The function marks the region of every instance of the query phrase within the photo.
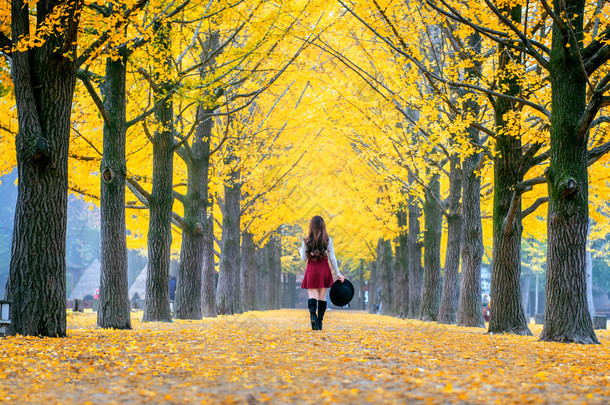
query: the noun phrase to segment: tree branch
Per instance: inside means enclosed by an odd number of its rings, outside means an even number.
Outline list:
[[[146,191],[133,177],[129,176],[130,177],[126,177],[126,185],[130,190],[146,208],[150,208],[150,201],[152,198],[151,194]],[[185,229],[185,224],[183,218],[174,212],[172,212],[172,216],[171,220],[173,224],[177,226],[181,229]]]
[[[0,32],[0,51],[2,52],[6,55],[10,57],[12,57],[12,50],[13,44],[11,39],[7,36],[4,33]]]
[[[584,64],[588,74],[592,73],[610,58],[610,45],[607,44],[607,40],[610,39],[610,25],[605,30],[596,37],[582,52],[582,56],[584,60]]]
[[[100,6],[96,4],[92,3],[93,4],[88,4],[87,7],[92,9],[96,11],[102,15],[102,16],[107,18],[111,16],[111,13],[107,6]]]
[[[601,96],[597,91],[595,92],[599,94],[594,94],[581,118],[580,122],[575,135],[579,138],[584,137],[588,132],[591,127],[595,117],[601,109],[610,105],[610,96]],[[606,77],[610,77],[610,75]]]
[[[491,95],[520,103],[528,106],[543,113],[550,118],[550,112],[542,106],[521,98],[507,95],[483,88],[479,86],[458,82],[454,82],[439,76],[428,69],[418,60],[409,53],[408,45],[399,37],[398,39],[404,49],[402,49],[393,44],[389,39],[379,33],[350,8],[341,0],[337,0],[340,4],[374,34],[394,50],[416,65],[421,72],[426,76],[429,82],[432,82],[431,78],[437,81],[452,87],[460,88],[461,87],[479,91],[485,94]],[[518,50],[525,52],[524,48]],[[426,0],[429,5],[431,0]],[[506,43],[506,46],[514,47]]]
[[[174,190],[173,193],[174,198],[181,202],[184,206],[186,200],[186,196]]]
[[[79,69],[77,72],[77,77],[82,81],[104,120],[105,123],[110,126],[112,123],[111,119],[107,111],[104,106],[103,102],[97,93],[90,81],[88,73],[86,70]]]
[[[555,24],[560,28],[563,34],[563,35],[567,35],[568,31],[564,23],[560,17],[556,14],[555,13],[546,0],[540,0],[542,5],[544,9],[547,13],[552,19]]]
[[[607,153],[610,152],[610,141],[609,141],[588,151],[587,156],[588,161],[587,165],[590,166],[593,164]]]
[[[485,2],[492,11],[502,22],[505,25],[510,28],[513,32],[517,34],[524,46],[529,50],[528,54],[529,54],[543,67],[547,70],[549,69],[549,62],[539,53],[538,53],[529,40],[506,16],[502,14],[490,0],[484,0]]]
[[[526,217],[530,214],[534,212],[539,206],[549,201],[549,197],[540,197],[529,207],[521,212],[521,217],[522,219]]]
[[[132,13],[139,10],[144,7],[148,0],[139,0],[131,9],[125,10],[122,14],[121,18],[117,18],[114,28],[106,31],[97,39],[77,58],[76,64],[77,70],[84,63],[100,48],[105,44],[114,32],[119,32],[124,24],[128,24],[130,20],[129,18]]]
[[[502,223],[502,227],[504,235],[508,235],[511,231],[518,211],[519,211],[519,207],[521,200],[521,193],[518,193],[516,189],[514,189],[510,204],[509,209]]]
[[[143,188],[133,177],[129,176],[126,179],[126,185],[139,201],[147,207],[151,206],[150,205],[150,201],[152,197],[150,193]]]

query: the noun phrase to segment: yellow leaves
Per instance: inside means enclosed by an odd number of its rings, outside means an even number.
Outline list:
[[[78,403],[108,403],[119,398],[121,403],[318,403],[322,401],[348,403],[496,403],[580,403],[610,396],[610,379],[598,368],[610,358],[607,342],[610,332],[598,331],[602,345],[594,347],[572,346],[556,343],[537,343],[538,336],[489,335],[477,328],[461,328],[374,315],[353,311],[329,311],[325,319],[325,331],[308,331],[308,313],[302,309],[248,313],[194,321],[176,321],[172,323],[140,323],[141,312],[134,313],[133,331],[102,330],[95,326],[95,314],[89,313],[68,317],[68,338],[58,339],[7,337],[0,347],[0,379],[3,398],[21,398],[21,402]],[[539,335],[541,327],[532,324],[532,333]]]

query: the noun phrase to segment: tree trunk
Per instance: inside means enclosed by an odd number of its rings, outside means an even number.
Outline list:
[[[203,165],[209,161],[209,156],[205,163],[198,159],[196,150],[201,139],[197,139],[197,135],[192,149],[194,157],[186,159],[187,173],[187,191],[184,201],[184,226],[182,230],[182,238],[179,269],[178,273],[174,308],[176,319],[202,319],[201,305],[202,295],[202,285],[203,253],[204,249],[203,242],[203,230],[206,213],[207,193],[207,179],[204,170],[207,174],[207,168]]]
[[[242,235],[241,252],[241,271],[240,276],[241,288],[243,307],[244,311],[256,310],[256,274],[255,251],[254,236],[251,232],[246,232]]]
[[[392,290],[393,286],[392,269],[392,263],[393,259],[392,250],[392,244],[390,240],[379,240],[379,252],[378,261],[380,264],[380,273],[378,276],[381,282],[381,292],[382,314],[387,315],[393,315]]]
[[[441,277],[440,250],[442,227],[442,214],[440,209],[433,199],[440,202],[440,182],[436,174],[431,181],[427,191],[424,206],[425,229],[424,234],[424,270],[420,314],[419,318],[424,321],[436,321],[438,315],[441,291]]]
[[[279,234],[273,233],[270,237],[262,250],[261,255],[262,273],[263,281],[262,285],[264,300],[263,309],[268,310],[279,309],[282,297],[281,278],[281,248]]]
[[[110,57],[106,59],[106,72],[103,88],[104,108],[111,122],[104,121],[103,136],[103,156],[100,169],[101,177],[100,205],[101,221],[101,275],[97,324],[104,328],[131,329],[127,255],[125,215],[125,188],[126,166],[125,150],[126,136],[126,97],[127,49],[124,45],[117,49],[121,58],[114,60]]]
[[[47,0],[37,2],[35,10],[22,0],[11,0],[11,17],[12,37],[15,42],[30,33],[30,13],[36,13],[38,26],[49,20],[58,7],[65,7],[65,12],[56,22],[58,30],[53,30],[41,46],[23,51],[13,50],[11,69],[18,119],[18,133],[15,141],[18,167],[18,188],[9,276],[6,289],[6,298],[11,301],[9,334],[36,336],[62,337],[66,335],[66,241],[68,174],[68,151],[70,136],[70,120],[76,76],[74,53],[81,1],[68,2]]]
[[[278,230],[275,238],[273,259],[274,281],[275,288],[274,303],[274,309],[280,309],[282,300],[281,275],[281,236],[280,230]]]
[[[209,197],[210,206],[203,223],[203,264],[202,268],[201,301],[202,315],[205,317],[216,317],[216,307],[215,303],[216,297],[216,277],[215,264],[214,241],[214,226],[212,201]]]
[[[489,332],[498,333],[512,333],[520,335],[531,335],[522,306],[520,286],[521,264],[521,245],[522,227],[520,191],[517,186],[523,179],[523,170],[521,166],[523,161],[521,140],[519,136],[513,136],[507,128],[511,126],[506,120],[507,115],[518,108],[513,101],[498,97],[495,104],[496,157],[494,167],[493,235],[493,247],[490,295],[490,311]],[[519,94],[520,88],[519,79],[510,65],[520,62],[518,53],[499,44],[499,88],[504,90],[505,94],[515,96]],[[512,21],[521,22],[521,6],[506,6],[503,11]]]
[[[420,234],[419,216],[421,211],[415,197],[411,196],[409,198],[408,211],[409,231],[408,235],[409,267],[409,307],[408,318],[413,319],[418,318],[421,304],[421,299],[423,276],[423,269],[421,264],[422,246],[418,239]],[[409,183],[413,182],[410,175]]]
[[[409,291],[409,270],[408,261],[409,253],[407,225],[407,213],[403,210],[397,211],[397,218],[399,229],[399,234],[395,248],[396,253],[395,256],[394,275],[395,275],[393,284],[394,290],[394,310],[396,316],[400,318],[406,318],[408,315]]]
[[[287,308],[296,308],[296,274],[292,273],[286,273],[286,283],[287,285],[285,299],[284,301]]]
[[[586,255],[586,282],[587,296],[587,300],[589,315],[591,316],[592,320],[595,315],[595,310],[592,289],[593,285],[592,278],[592,256],[591,251],[587,248]]]
[[[212,117],[213,109],[206,109],[204,105],[198,107],[197,118],[199,123],[195,132],[193,143],[189,152],[181,148],[179,153],[186,163],[187,169],[187,192],[183,199],[184,213],[180,261],[176,291],[175,317],[179,319],[201,319],[202,315],[203,289],[202,280],[204,276],[204,263],[206,250],[204,244],[208,205],[208,193],[210,150],[210,141],[212,134],[213,119]],[[213,261],[213,249],[210,253]],[[210,316],[208,312],[205,316]]]
[[[528,310],[530,290],[532,272],[531,267],[528,265],[526,265],[523,274],[521,278],[521,283],[522,303],[523,309],[526,316],[526,320],[529,320]]]
[[[224,187],[225,194],[222,206],[223,220],[222,224],[221,253],[216,300],[216,309],[218,314],[233,314],[242,312],[239,283],[240,277],[240,221],[241,217],[240,210],[241,184],[239,181],[239,171],[236,169],[231,169],[228,182]]]
[[[461,273],[457,320],[457,326],[478,327],[485,327],[482,311],[481,292],[481,266],[484,249],[482,238],[482,227],[480,203],[481,180],[477,170],[483,156],[479,151],[464,157],[462,167],[463,188],[462,195],[462,226]],[[481,39],[479,34],[475,33],[469,37],[469,45],[477,55],[481,53]],[[464,102],[464,109],[478,118],[480,108],[474,99]],[[481,63],[475,59],[473,69],[466,69],[466,77],[474,79],[480,77]],[[469,140],[475,143],[479,143],[479,132],[472,124],[467,128]]]
[[[202,315],[203,289],[202,280],[205,276],[203,271],[205,256],[204,240],[205,236],[204,230],[208,207],[208,201],[210,154],[210,145],[214,120],[215,100],[210,91],[202,91],[203,99],[198,107],[196,118],[198,122],[190,150],[181,147],[178,152],[185,162],[187,167],[187,192],[183,200],[185,226],[182,230],[182,240],[178,281],[176,292],[175,317],[179,319],[201,319]],[[210,53],[218,48],[219,38],[218,33],[211,33],[200,60],[207,60]],[[214,58],[200,68],[200,78],[204,81],[214,68]]]
[[[588,226],[588,191],[587,154],[588,132],[583,136],[577,136],[577,130],[586,108],[586,92],[587,80],[579,62],[583,36],[584,0],[575,0],[565,3],[554,0],[554,10],[566,10],[575,33],[567,39],[563,34],[561,28],[554,23],[550,65],[550,74],[552,98],[551,128],[550,133],[551,147],[550,163],[547,173],[547,179],[549,200],[547,225],[548,233],[545,314],[545,322],[540,340],[545,341],[572,342],[586,344],[599,343],[594,331],[592,321],[587,307],[585,258]],[[570,47],[566,47],[563,41],[569,41]]]
[[[369,274],[370,272],[369,281],[369,292],[368,296],[369,306],[369,313],[377,313],[377,310],[374,310],[374,306],[379,305],[379,300],[377,294],[377,272],[378,270],[377,261],[372,261],[369,265]]]
[[[457,315],[459,284],[458,274],[459,270],[462,233],[462,220],[460,210],[460,203],[462,191],[462,173],[461,173],[459,156],[454,155],[450,162],[450,171],[449,202],[447,224],[447,246],[441,300],[437,322],[439,323],[452,324],[456,323]]]
[[[538,314],[539,312],[539,275],[537,272],[535,275],[535,297],[534,314]]]
[[[167,95],[169,91],[169,83],[159,83],[159,88],[155,93],[155,102],[160,104],[155,113],[155,118],[160,127],[154,133],[153,148],[153,169],[152,190],[149,206],[150,213],[148,235],[148,270],[146,284],[146,304],[142,320],[146,322],[151,321],[171,321],[171,315],[169,303],[169,285],[172,233],[171,226],[171,221],[173,202],[173,160],[174,154],[173,103],[171,97],[167,101],[162,101]],[[170,23],[165,23],[155,32],[155,46],[159,60],[169,68],[171,64],[170,54]]]
[[[257,292],[257,309],[262,310],[270,309],[269,301],[270,291],[271,289],[269,281],[269,273],[267,255],[268,257],[268,241],[263,247],[256,250],[257,284],[258,285]]]
[[[462,171],[464,179],[462,202],[463,211],[462,215],[463,241],[461,255],[462,269],[458,307],[457,325],[469,327],[485,327],[482,311],[481,290],[481,266],[484,249],[482,237],[482,229],[480,203],[480,176],[475,172],[481,158],[481,153],[476,153],[464,159]]]
[[[362,259],[360,260],[359,273],[359,298],[360,300],[359,305],[355,308],[361,310],[366,310],[365,301],[365,287],[366,289],[364,278],[364,260]]]

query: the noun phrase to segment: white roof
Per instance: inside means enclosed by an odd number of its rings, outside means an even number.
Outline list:
[[[73,289],[69,298],[70,300],[77,299],[84,299],[85,296],[89,295],[94,296],[96,289],[100,286],[101,272],[101,264],[96,258],[89,266],[82,275],[74,289]]]
[[[141,271],[133,283],[130,289],[128,294],[130,299],[133,298],[134,294],[137,293],[140,299],[144,299],[146,290],[147,270],[147,264]]]

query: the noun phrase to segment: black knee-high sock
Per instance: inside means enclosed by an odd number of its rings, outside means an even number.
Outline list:
[[[325,301],[318,300],[317,302],[318,310],[318,319],[321,321],[323,319],[327,306],[327,302]]]
[[[308,308],[311,314],[315,316],[316,314],[317,304],[317,300],[313,298],[309,298],[311,299],[308,299]]]

